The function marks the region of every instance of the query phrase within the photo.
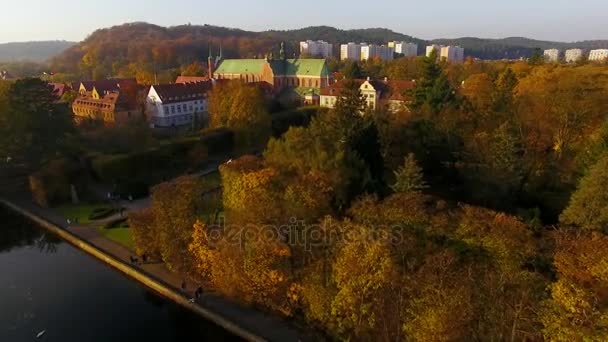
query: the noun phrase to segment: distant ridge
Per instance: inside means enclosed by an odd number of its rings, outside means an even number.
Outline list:
[[[66,49],[76,44],[76,42],[62,41],[43,41],[21,42],[15,42],[0,44],[0,62],[28,61],[37,62],[42,62],[62,52]]]

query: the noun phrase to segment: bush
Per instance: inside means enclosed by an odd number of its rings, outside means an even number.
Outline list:
[[[142,197],[148,195],[148,187],[183,173],[190,169],[200,167],[201,162],[200,158],[192,158],[193,151],[205,150],[209,156],[231,151],[233,147],[233,133],[226,129],[218,129],[206,132],[200,139],[190,139],[178,141],[163,146],[157,149],[129,154],[109,155],[100,156],[93,160],[92,167],[97,178],[107,183],[116,183],[118,188],[117,192],[124,198],[130,194],[134,197]]]
[[[285,133],[291,127],[301,127],[308,126],[313,117],[323,110],[319,107],[312,106],[308,106],[272,114],[272,132],[273,136],[278,137]]]

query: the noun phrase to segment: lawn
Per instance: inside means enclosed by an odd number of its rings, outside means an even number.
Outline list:
[[[76,205],[70,204],[66,204],[54,208],[55,211],[66,219],[70,219],[74,223],[76,218],[79,224],[85,224],[90,222],[89,217],[94,210],[100,208],[104,208],[108,205],[98,204],[82,204]]]
[[[107,238],[116,242],[133,251],[135,249],[133,241],[131,234],[130,228],[126,227],[126,225],[122,225],[122,226],[114,228],[110,228],[108,229],[101,227],[98,228],[98,232]]]

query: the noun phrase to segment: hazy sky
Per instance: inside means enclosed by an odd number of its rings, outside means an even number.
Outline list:
[[[452,38],[466,36],[494,38],[513,36],[524,36],[537,39],[565,41],[596,39],[608,39],[608,26],[606,22],[608,7],[608,0],[370,0],[286,0],[282,1],[228,0],[0,0],[0,42],[62,39],[80,41],[96,29],[136,21],[144,21],[165,26],[184,24],[209,24],[240,28],[249,30],[288,29],[316,25],[327,25],[345,29],[354,28],[385,27],[420,38]]]

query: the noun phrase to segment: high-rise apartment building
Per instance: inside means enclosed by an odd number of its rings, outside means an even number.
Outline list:
[[[351,42],[347,44],[341,44],[340,51],[340,59],[342,60],[346,60],[348,59],[357,61],[361,59],[361,44],[357,44],[353,42]]]
[[[362,43],[361,48],[361,60],[366,60],[374,58],[379,58],[385,61],[392,60],[394,56],[394,49],[390,47],[383,45],[368,44],[363,45]]]
[[[320,40],[316,41],[308,40],[300,42],[300,53],[301,55],[305,54],[311,57],[319,57],[328,58],[332,57],[333,53],[333,47],[330,43]]]
[[[463,48],[456,46],[442,46],[441,48],[440,57],[441,59],[445,59],[449,62],[453,62],[460,63],[464,61],[464,48]]]
[[[582,59],[583,55],[583,50],[581,49],[570,49],[565,51],[565,62],[569,63],[576,62]]]
[[[560,55],[560,51],[557,49],[546,49],[548,50],[544,50],[544,57],[546,61],[551,62],[557,62],[559,59]]]
[[[589,60],[592,61],[603,61],[608,59],[608,49],[598,49],[594,50],[591,50],[589,54]]]
[[[390,42],[388,43],[388,47],[394,48],[395,53],[404,55],[406,57],[412,57],[417,56],[418,52],[418,45],[413,43],[412,43],[393,41],[395,42]]]

